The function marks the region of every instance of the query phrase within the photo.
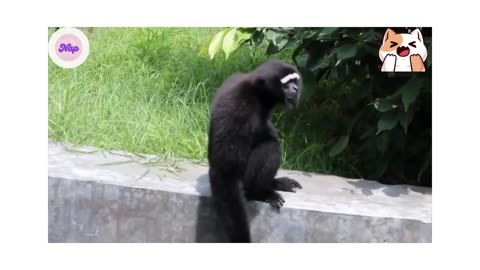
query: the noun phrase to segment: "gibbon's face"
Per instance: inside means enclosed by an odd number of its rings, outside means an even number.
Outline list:
[[[285,98],[284,102],[288,109],[290,109],[297,108],[299,103],[301,91],[301,78],[299,74],[295,72],[294,72],[287,75],[280,80],[282,88]]]

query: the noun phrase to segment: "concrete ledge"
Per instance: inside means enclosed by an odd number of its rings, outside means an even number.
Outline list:
[[[101,151],[92,147],[74,147],[54,142],[49,142],[49,177],[48,181],[49,203],[49,242],[224,242],[224,237],[220,232],[212,205],[208,180],[207,167],[184,160],[166,160],[150,155],[140,155],[118,151]],[[305,187],[296,193],[281,193],[287,201],[279,213],[274,211],[267,204],[249,201],[248,206],[253,241],[258,242],[432,242],[431,189],[404,185],[388,186],[371,181],[348,179],[332,176],[293,171],[281,170],[279,174],[297,179]]]

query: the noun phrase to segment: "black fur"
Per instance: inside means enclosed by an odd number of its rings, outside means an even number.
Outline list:
[[[281,151],[276,130],[272,123],[268,120],[269,111],[276,105],[285,103],[286,97],[280,81],[283,77],[294,72],[298,73],[297,69],[293,66],[278,60],[272,60],[265,63],[250,73],[233,75],[224,82],[213,102],[210,118],[208,156],[210,168],[209,173],[213,197],[215,201],[216,209],[230,241],[235,242],[251,242],[249,227],[246,210],[245,199],[267,202],[278,209],[283,205],[284,199],[276,190],[294,192],[296,188],[301,188],[300,184],[294,180],[287,178],[274,178],[281,162]],[[299,79],[298,85],[302,84]]]

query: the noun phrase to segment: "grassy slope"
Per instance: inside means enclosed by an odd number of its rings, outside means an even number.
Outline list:
[[[85,30],[90,42],[90,54],[86,62],[76,69],[61,69],[49,59],[49,138],[79,144],[86,144],[109,149],[123,149],[128,151],[200,159],[206,159],[208,115],[211,100],[217,88],[225,78],[237,71],[248,71],[267,59],[260,50],[254,55],[252,49],[244,48],[232,54],[227,61],[222,55],[210,61],[206,56],[196,56],[200,49],[213,35],[219,29],[197,28],[98,28],[93,30]],[[319,145],[310,142],[297,133],[299,130],[290,125],[287,133],[282,133],[282,127],[288,126],[287,122],[277,115],[273,118],[279,127],[283,139],[284,157],[283,167],[311,171],[328,172],[330,167]],[[301,119],[293,125],[304,124]],[[282,57],[288,59],[288,54]],[[322,139],[314,138],[316,142]]]

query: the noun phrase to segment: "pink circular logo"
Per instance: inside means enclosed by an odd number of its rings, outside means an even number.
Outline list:
[[[72,34],[65,34],[60,37],[55,44],[55,48],[57,56],[61,59],[65,61],[73,61],[75,60],[81,55],[82,51],[82,43],[80,39],[76,36]]]
[[[88,39],[85,35],[81,30],[74,28],[62,28],[53,33],[49,40],[48,51],[50,58],[54,63],[63,68],[75,68],[79,66],[86,61],[89,54],[90,48]]]

